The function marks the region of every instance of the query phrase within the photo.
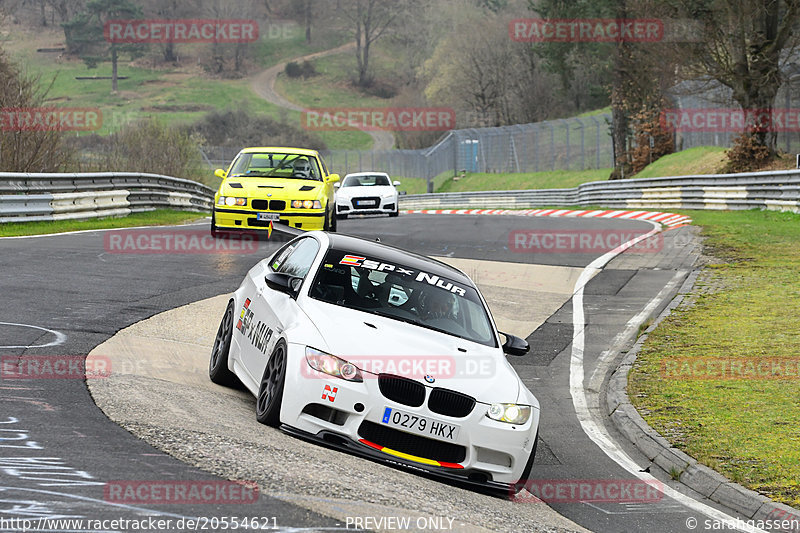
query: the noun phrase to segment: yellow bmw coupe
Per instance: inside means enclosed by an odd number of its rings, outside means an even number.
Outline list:
[[[270,225],[280,223],[304,230],[317,230],[336,231],[336,221],[333,184],[339,181],[339,175],[330,173],[319,153],[315,150],[281,147],[254,147],[243,149],[235,158],[227,170],[217,169],[214,174],[223,180],[215,196],[211,225],[211,233],[240,230],[266,230]]]

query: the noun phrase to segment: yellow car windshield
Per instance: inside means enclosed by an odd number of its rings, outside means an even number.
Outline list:
[[[273,177],[322,180],[316,158],[301,154],[257,152],[259,153],[240,153],[234,163],[229,176],[236,177]]]

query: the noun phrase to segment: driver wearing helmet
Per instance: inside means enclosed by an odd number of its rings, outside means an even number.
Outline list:
[[[455,320],[455,297],[453,294],[437,288],[429,288],[423,292],[420,296],[421,317],[426,320],[447,318]]]
[[[307,159],[301,158],[293,162],[293,176],[296,177],[309,178],[311,175],[311,165]]]

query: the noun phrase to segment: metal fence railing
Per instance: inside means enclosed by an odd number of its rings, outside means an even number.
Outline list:
[[[722,175],[703,175],[590,182],[571,189],[463,192],[400,196],[400,207],[405,210],[432,209],[458,209],[491,208],[523,209],[543,207],[582,206],[598,206],[614,209],[770,209],[800,212],[800,170],[790,170]]]
[[[149,211],[158,208],[165,208],[207,211],[211,210],[214,194],[213,190],[194,181],[167,176],[143,173],[0,173],[0,223],[92,218],[110,216],[122,216],[135,212]]]

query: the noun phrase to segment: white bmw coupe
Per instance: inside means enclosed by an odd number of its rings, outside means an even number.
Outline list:
[[[498,332],[482,295],[468,277],[458,269],[417,254],[359,238],[316,231],[305,233],[253,267],[229,302],[218,331],[210,359],[209,372],[212,382],[231,386],[238,379],[256,398],[256,420],[296,436],[408,469],[420,470],[469,485],[507,492],[518,492],[527,481],[535,456],[541,406],[506,360],[506,355],[524,356],[529,346],[523,339]]]

